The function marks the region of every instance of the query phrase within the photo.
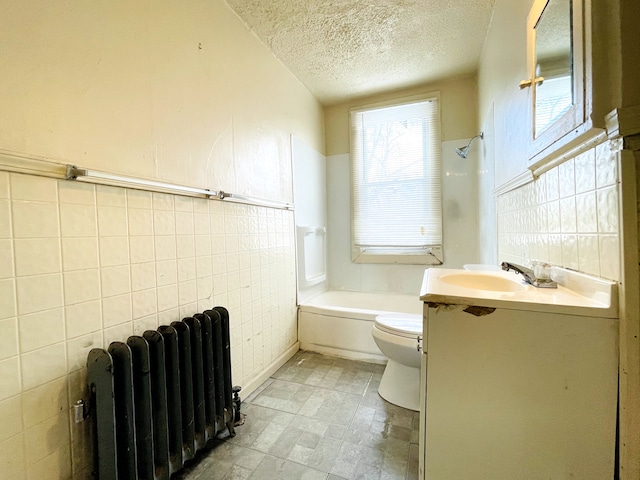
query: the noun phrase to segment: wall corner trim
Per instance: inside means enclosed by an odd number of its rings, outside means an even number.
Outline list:
[[[607,134],[609,138],[623,137],[640,134],[640,105],[629,107],[616,108],[606,115],[605,119]]]

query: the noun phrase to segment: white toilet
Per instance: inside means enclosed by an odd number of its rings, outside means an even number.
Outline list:
[[[418,349],[418,337],[422,338],[423,322],[422,316],[417,314],[393,313],[377,315],[372,330],[372,334],[375,342],[380,350],[388,359],[378,390],[379,395],[389,402],[398,406],[419,412],[421,353]]]

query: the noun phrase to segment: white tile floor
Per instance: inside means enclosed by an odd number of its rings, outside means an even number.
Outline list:
[[[384,366],[336,358],[308,352],[300,351],[255,392],[243,402],[242,411],[246,416],[244,425],[237,427],[235,437],[216,442],[191,462],[177,478],[181,480],[317,480],[398,480],[417,479],[418,459],[418,422],[419,414],[390,404],[379,397],[377,390]]]

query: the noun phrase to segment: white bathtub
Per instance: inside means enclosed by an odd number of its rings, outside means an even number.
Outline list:
[[[327,291],[310,298],[299,305],[298,318],[298,332],[301,349],[355,359],[385,363],[386,359],[379,350],[372,337],[371,330],[376,316],[383,313],[396,312],[422,314],[422,303],[419,299],[419,295],[367,293],[344,291]]]

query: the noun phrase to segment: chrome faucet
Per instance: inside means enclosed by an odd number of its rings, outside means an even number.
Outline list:
[[[551,279],[545,278],[537,278],[534,273],[534,271],[528,268],[519,265],[506,262],[501,262],[501,268],[506,271],[510,271],[511,270],[522,275],[527,283],[539,288],[557,288],[557,283]]]

